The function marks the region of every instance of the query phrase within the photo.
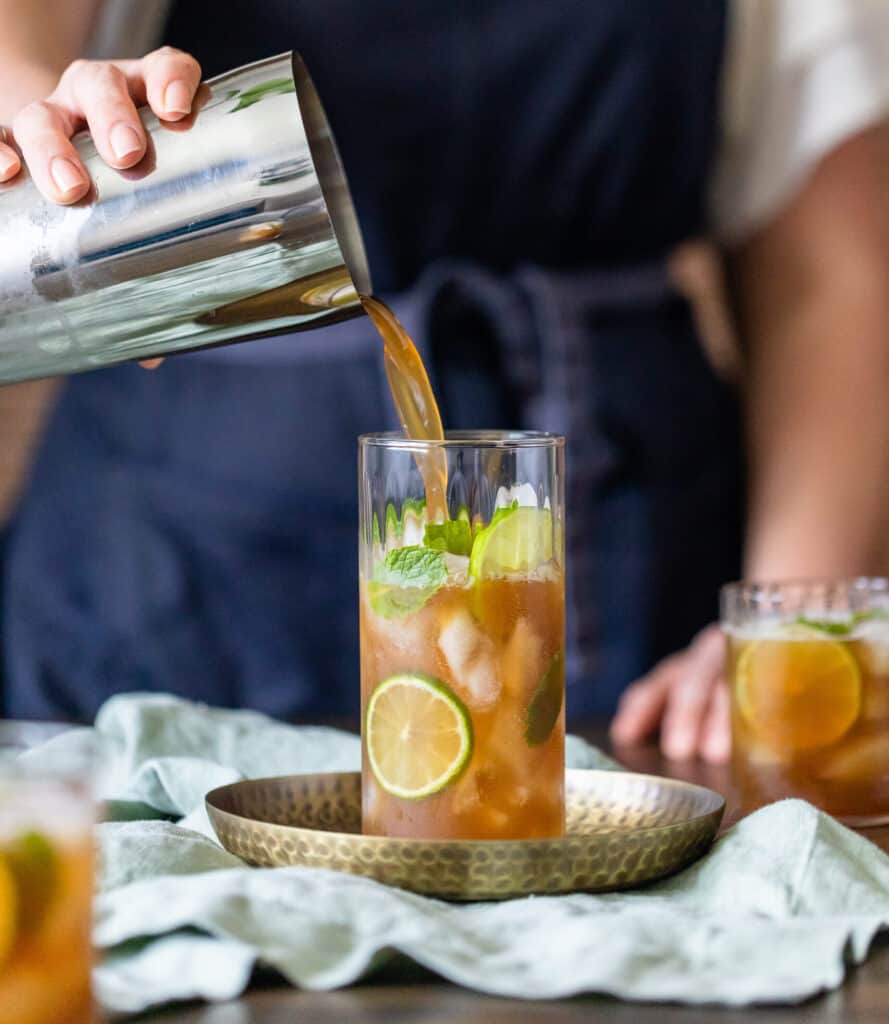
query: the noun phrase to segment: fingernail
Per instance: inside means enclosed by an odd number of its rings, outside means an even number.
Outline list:
[[[85,184],[84,177],[72,161],[65,158],[57,157],[51,161],[50,172],[53,180],[60,192],[68,193],[80,188]]]
[[[729,759],[731,752],[731,742],[728,736],[720,735],[709,737],[704,753],[707,760],[713,763],[724,763]]]
[[[192,92],[183,80],[175,80],[168,85],[164,92],[164,109],[166,113],[184,115],[190,113],[192,102]]]
[[[142,140],[132,126],[123,122],[118,122],[111,129],[109,135],[109,142],[116,158],[121,161],[141,151],[142,147]]]
[[[664,743],[664,752],[668,758],[679,760],[683,760],[689,757],[691,753],[691,737],[686,733],[674,733],[667,738]]]
[[[18,162],[16,158],[5,153],[0,152],[0,176],[4,176],[10,172],[14,168],[18,168]]]
[[[616,720],[612,722],[609,732],[612,739],[617,742],[626,742],[634,738],[634,728],[632,724],[628,724],[623,720]]]

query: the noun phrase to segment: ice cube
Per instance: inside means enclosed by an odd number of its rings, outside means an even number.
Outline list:
[[[469,561],[469,557],[446,552],[444,555],[445,562],[448,574],[448,582],[452,585],[461,586],[468,581]]]
[[[403,525],[401,543],[405,546],[422,545],[425,533],[425,519],[419,518],[416,514],[411,512],[405,515]]]
[[[785,759],[780,752],[774,750],[764,745],[755,743],[745,746],[743,756],[750,764],[759,767],[771,767],[782,765]]]
[[[386,618],[375,613],[365,593],[362,597],[365,614],[365,628],[367,632],[367,641],[372,648],[388,651],[394,651],[411,655],[417,655],[430,647],[435,638],[437,627],[437,619],[433,610],[426,606],[415,613],[393,618]]]
[[[527,483],[513,485],[509,488],[499,487],[495,500],[495,508],[507,507],[517,500],[519,507],[538,507],[537,494],[533,486]]]
[[[531,791],[530,787],[518,785],[512,788],[508,795],[508,802],[513,809],[519,810],[526,806],[530,800],[531,795]]]
[[[502,662],[502,676],[504,685],[514,696],[525,700],[533,691],[540,681],[544,672],[543,643],[526,618],[519,618],[503,651]]]
[[[493,642],[483,631],[466,608],[460,606],[453,610],[442,626],[438,640],[438,646],[452,675],[457,690],[475,707],[491,706],[500,694],[501,683],[498,674]]]
[[[454,813],[460,815],[476,810],[480,804],[480,797],[477,777],[474,772],[470,771],[457,781],[452,799],[451,806]]]
[[[491,807],[486,807],[479,815],[477,820],[482,832],[492,838],[498,837],[506,833],[510,822],[510,815],[506,811]]]
[[[881,678],[875,678],[865,679],[862,698],[861,721],[880,726],[885,729],[889,728],[889,682]]]
[[[889,735],[871,735],[843,744],[841,749],[825,760],[818,773],[820,777],[827,779],[848,780],[857,779],[875,781],[889,774]]]
[[[362,784],[363,788],[363,814],[369,820],[377,821],[381,813],[382,807],[381,795],[378,787],[373,778],[365,778]]]
[[[860,641],[859,649],[861,653],[861,657],[868,671],[876,675],[889,676],[889,623],[883,620],[861,622],[855,629],[855,638]]]
[[[537,566],[529,578],[536,581],[545,582],[560,582],[562,575],[561,570],[558,563],[554,558]]]

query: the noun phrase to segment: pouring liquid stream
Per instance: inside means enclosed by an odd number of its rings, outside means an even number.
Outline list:
[[[360,301],[379,333],[384,343],[384,364],[395,407],[405,435],[408,439],[423,440],[445,440],[440,413],[423,361],[408,333],[387,305],[372,296],[362,295]],[[428,522],[442,522],[448,518],[447,497],[447,456],[443,448],[434,448],[414,456],[425,487]]]

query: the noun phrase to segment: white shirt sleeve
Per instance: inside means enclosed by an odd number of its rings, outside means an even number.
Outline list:
[[[889,2],[885,0],[733,0],[723,87],[723,132],[712,184],[711,203],[712,225],[716,239],[726,245],[736,244],[765,223],[791,199],[824,156],[854,134],[882,119],[889,111]]]

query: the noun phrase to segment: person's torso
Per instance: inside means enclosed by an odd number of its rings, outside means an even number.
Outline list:
[[[164,40],[196,54],[207,76],[291,48],[301,52],[318,87],[343,156],[365,237],[376,289],[387,293],[409,287],[427,264],[442,259],[467,259],[504,272],[528,262],[551,268],[621,265],[657,258],[704,226],[707,182],[716,135],[726,13],[724,0],[476,0],[376,0],[372,3],[336,0],[320,4],[299,0],[228,1],[181,0],[173,5]]]
[[[606,710],[633,676],[708,620],[716,587],[733,571],[738,509],[736,418],[731,398],[703,364],[688,309],[671,294],[662,261],[677,242],[701,230],[717,122],[725,16],[724,0],[433,0],[354,2],[177,0],[165,40],[197,54],[207,75],[290,48],[301,50],[321,92],[349,173],[376,287],[402,311],[413,305],[449,427],[545,427],[570,437],[572,627],[568,648],[593,660],[567,659],[576,682],[568,708]],[[284,338],[280,364],[259,359],[264,342],[243,346],[245,359],[178,357],[154,375],[123,366],[72,379],[51,422],[17,526],[6,628],[10,707],[16,714],[86,716],[121,686],[167,690],[284,715],[350,710],[357,701],[354,437],[386,424],[387,410],[379,342],[356,321],[312,340]]]

